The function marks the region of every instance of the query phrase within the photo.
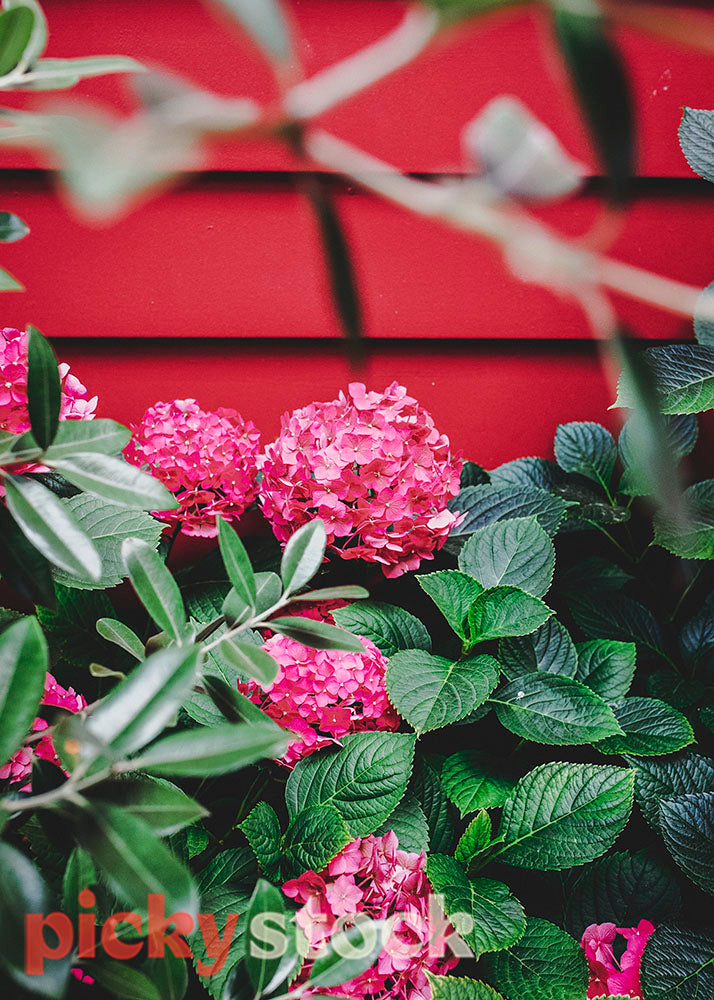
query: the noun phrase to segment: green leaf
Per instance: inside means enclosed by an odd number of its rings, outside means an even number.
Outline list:
[[[414,773],[411,785],[411,792],[419,803],[427,822],[430,849],[439,852],[450,852],[453,842],[453,827],[450,807],[440,777],[443,764],[441,758],[429,755],[418,757],[415,762]]]
[[[267,625],[274,631],[312,648],[334,650],[342,650],[360,653],[364,653],[364,647],[359,638],[341,627],[333,626],[323,622],[301,617],[280,617],[270,619]]]
[[[537,671],[569,677],[574,677],[577,669],[577,655],[575,646],[565,627],[553,616],[531,634],[503,639],[499,643],[498,657],[503,672],[509,680]]]
[[[635,115],[627,72],[616,44],[610,37],[607,23],[601,15],[597,4],[574,7],[559,2],[554,6],[553,19],[555,33],[590,133],[597,149],[602,165],[609,176],[613,199],[623,201],[634,166],[635,140]]]
[[[544,673],[531,673],[518,678],[498,690],[490,700],[494,705],[498,719],[508,730],[525,739],[550,745],[582,745],[617,734],[623,735],[612,708],[588,687],[570,678]]]
[[[626,697],[634,678],[636,663],[636,645],[631,642],[623,642],[615,640],[601,639],[577,644],[577,668],[576,679],[589,687],[610,704],[620,701]]]
[[[408,650],[396,653],[390,660],[386,676],[386,684],[389,697],[396,710],[419,734],[441,728],[463,718],[485,701],[498,683],[499,671],[497,662],[490,656],[482,655],[454,661],[443,657],[434,656],[422,650]]]
[[[102,869],[107,881],[120,900],[137,909],[139,913],[145,912],[149,893],[163,895],[166,913],[183,912],[195,917],[199,903],[197,888],[189,871],[175,858],[147,824],[120,807],[94,801],[90,808],[79,810],[73,825],[76,838]]]
[[[279,0],[218,0],[222,5],[232,14],[252,39],[264,52],[270,58],[286,64],[290,61],[292,50],[288,28],[284,18]]]
[[[309,602],[315,602],[331,600],[343,600],[347,601],[362,600],[369,598],[369,593],[364,587],[353,585],[345,585],[316,589],[318,590],[307,591],[297,594],[291,595],[291,603],[304,601]]]
[[[451,530],[450,537],[458,539],[494,522],[512,518],[537,517],[540,525],[550,536],[554,537],[570,503],[542,489],[524,486],[485,484],[463,488],[456,498],[448,504],[450,508],[465,514],[465,519]]]
[[[678,133],[681,149],[691,169],[702,178],[714,183],[714,111],[688,107],[684,106]]]
[[[340,985],[357,977],[373,965],[387,940],[388,923],[384,921],[361,921],[357,924],[332,936],[325,950],[315,959],[306,982],[310,988],[326,988]]]
[[[634,770],[635,780],[635,794],[639,808],[649,825],[656,830],[659,828],[659,807],[660,801],[696,792],[714,792],[714,760],[703,756],[688,752],[683,752],[664,759],[633,759],[628,761]]]
[[[0,932],[3,944],[0,960],[0,970],[7,972],[18,985],[33,993],[52,998],[64,997],[70,973],[71,955],[59,959],[45,959],[43,976],[27,973],[25,949],[25,922],[27,914],[45,914],[49,909],[48,893],[42,878],[32,862],[22,853],[7,843],[0,841],[0,868],[2,875],[0,882]]]
[[[80,893],[85,889],[96,884],[97,876],[94,865],[88,854],[79,847],[74,847],[70,855],[64,874],[62,885],[62,911],[67,914],[76,926],[78,914],[80,910],[78,898]]]
[[[157,627],[179,642],[186,637],[186,615],[180,591],[173,577],[161,559],[151,546],[141,539],[129,538],[123,542],[121,551],[129,578],[139,598]]]
[[[462,817],[472,812],[486,808],[499,807],[503,805],[514,788],[514,782],[498,772],[494,762],[481,752],[473,750],[465,750],[449,756],[444,762],[441,774],[441,781],[445,792],[450,800],[459,810]]]
[[[654,756],[676,752],[694,742],[694,733],[686,717],[663,701],[647,698],[631,697],[611,707],[624,735],[613,736],[595,743],[595,749],[607,754],[631,754],[637,756]]]
[[[41,604],[47,607],[55,607],[55,594],[50,565],[48,561],[31,543],[14,520],[6,506],[0,504],[0,575],[6,584],[20,595],[34,604]]]
[[[714,479],[695,483],[684,492],[685,511],[683,520],[678,523],[671,520],[663,513],[656,513],[654,520],[654,542],[680,558],[691,559],[714,559]]]
[[[0,636],[0,762],[5,764],[30,730],[43,694],[48,663],[48,654],[46,642],[36,618],[26,617],[10,625]]]
[[[4,76],[12,71],[19,63],[27,47],[31,37],[34,24],[34,15],[31,9],[25,6],[18,6],[12,9],[6,9],[0,15],[0,76]]]
[[[162,958],[147,958],[143,964],[142,969],[149,977],[158,990],[161,1000],[184,1000],[188,989],[188,968],[186,960],[176,956],[168,949]]]
[[[255,578],[249,557],[244,545],[235,531],[223,517],[217,517],[218,538],[221,554],[225,568],[234,590],[244,602],[254,608],[257,600],[257,594]]]
[[[99,635],[123,649],[140,662],[145,658],[144,645],[137,635],[130,628],[120,621],[109,618],[100,618],[95,625]]]
[[[112,420],[99,418],[92,420],[67,420],[61,421],[51,445],[45,450],[44,459],[48,464],[73,456],[76,452],[87,453],[95,452],[107,455],[119,454],[129,442],[131,435],[129,429]]]
[[[60,381],[56,356],[49,342],[31,325],[28,329],[27,378],[27,408],[34,440],[43,449],[48,448],[54,439],[58,426],[61,401]],[[15,11],[9,11],[0,16],[0,33],[3,18]]]
[[[59,499],[39,483],[18,475],[8,475],[2,477],[9,509],[13,517],[29,541],[51,562],[71,575],[99,580],[101,573],[101,560],[96,548],[89,538],[83,533],[72,516]]]
[[[417,853],[421,851],[428,852],[429,848],[429,832],[426,817],[421,806],[415,797],[408,793],[375,833],[375,837],[391,832],[397,836],[398,843],[401,850]]]
[[[233,639],[224,639],[218,647],[227,659],[239,672],[241,676],[254,678],[261,686],[266,687],[270,686],[277,676],[278,664],[272,656],[260,647],[248,642],[244,642]]]
[[[313,805],[332,804],[338,809],[352,836],[366,836],[380,826],[392,812],[403,796],[410,778],[415,742],[415,737],[406,734],[379,732],[367,732],[346,736],[340,749],[305,758],[297,763],[286,784],[286,802],[290,816],[294,817],[301,810]]]
[[[681,906],[681,894],[676,880],[670,871],[643,851],[634,853],[618,852],[601,859],[586,867],[575,883],[568,888],[566,904],[566,927],[578,938],[584,929],[594,923],[611,922],[620,927],[636,926],[643,914],[655,925],[678,916]]]
[[[12,213],[5,211],[0,211],[0,242],[5,243],[14,243],[24,238],[30,232],[29,228],[22,219]]]
[[[421,587],[431,598],[445,617],[449,625],[460,638],[466,639],[466,630],[465,626],[469,608],[474,599],[482,592],[483,588],[479,582],[464,573],[454,570],[443,570],[415,577]]]
[[[570,610],[578,625],[589,638],[614,639],[629,643],[633,642],[658,654],[662,653],[662,637],[658,623],[651,611],[638,602],[616,591],[600,591],[587,594],[574,594],[570,601]]]
[[[101,958],[82,962],[82,972],[91,976],[102,990],[106,990],[110,995],[118,1000],[165,1000],[158,991],[157,987],[146,973],[130,966],[126,962],[111,959],[102,954]]]
[[[584,952],[576,940],[560,928],[545,920],[531,917],[527,922],[525,933],[519,941],[509,949],[487,957],[484,971],[497,988],[513,1000],[561,1000],[584,997],[588,984],[588,967]]]
[[[84,491],[117,505],[139,510],[156,511],[172,510],[178,506],[176,499],[158,480],[117,457],[93,452],[74,452],[69,457],[46,461],[75,486]]]
[[[714,346],[714,321],[710,318],[712,305],[714,302],[714,282],[712,282],[702,291],[697,301],[694,312],[693,324],[695,336],[698,342],[706,346]],[[706,306],[706,314],[702,315],[703,311]]]
[[[714,894],[714,792],[695,792],[659,801],[659,823],[664,842],[677,864],[694,883],[707,893]]]
[[[456,845],[454,856],[455,860],[462,864],[466,865],[487,847],[491,840],[492,832],[492,826],[489,814],[485,809],[481,809],[469,824]]]
[[[291,536],[286,545],[281,559],[281,576],[285,595],[299,590],[310,581],[322,565],[326,546],[326,531],[324,523],[319,519],[315,519],[299,529]]]
[[[648,941],[643,954],[641,964],[641,978],[643,991],[648,1000],[699,1000],[714,995],[714,934],[705,930],[696,930],[679,926],[663,925],[658,927]],[[677,962],[670,961],[672,954],[677,956]]]
[[[233,724],[228,723],[181,732],[167,736],[155,743],[131,762],[137,769],[160,775],[207,777],[235,771],[266,757],[280,758],[287,748],[290,734],[277,732],[274,724],[251,723]]]
[[[239,829],[244,833],[260,867],[264,875],[269,878],[276,878],[282,853],[280,822],[274,810],[268,803],[261,801],[255,806],[244,820],[239,825]]]
[[[272,572],[259,572],[255,574],[256,590],[256,614],[263,614],[275,605],[280,598],[282,593],[282,586],[281,581],[277,574]]]
[[[55,579],[65,586],[82,590],[114,587],[126,577],[126,568],[122,552],[122,543],[131,537],[140,539],[155,550],[162,534],[162,524],[147,513],[108,503],[88,494],[81,493],[74,496],[61,499],[60,503],[69,512],[85,535],[91,540],[99,554],[102,566],[101,573],[98,580],[93,581],[84,576],[72,575],[64,571],[55,571]]]
[[[432,1000],[503,1000],[502,996],[495,991],[492,987],[480,981],[460,977],[435,975],[427,971],[426,975],[431,988]]]
[[[542,601],[513,586],[497,586],[483,591],[474,601],[469,610],[468,618],[470,643],[474,643],[514,636],[527,635],[543,625],[553,613]]]
[[[23,285],[16,279],[4,268],[0,268],[0,292],[9,291],[24,291],[25,289]]]
[[[456,930],[470,948],[477,959],[487,952],[497,951],[515,943],[522,937],[526,926],[526,918],[521,904],[503,883],[487,878],[469,878],[458,863],[451,858],[433,853],[427,860],[427,876],[434,892],[444,896],[444,909]]]
[[[536,597],[541,597],[550,589],[555,565],[555,553],[552,542],[535,517],[498,521],[479,529],[472,534],[459,554],[459,569],[474,578],[485,588],[491,588],[501,585],[512,585]]]
[[[626,769],[608,766],[554,762],[538,766],[520,780],[503,808],[499,832],[504,841],[497,855],[506,863],[520,867],[543,870],[557,870],[569,868],[592,861],[610,848],[626,824],[631,812],[634,774]]]
[[[658,395],[662,413],[667,414],[697,413],[714,407],[714,347],[696,344],[677,344],[650,348],[644,354],[644,365],[653,382]],[[633,407],[636,402],[636,392],[628,372],[623,372],[619,382],[616,406]]]
[[[618,447],[622,462],[626,466],[617,491],[632,496],[656,495],[658,490],[657,479],[653,472],[646,449],[642,447],[642,438],[646,430],[643,425],[641,412],[636,412],[626,421],[618,438]],[[662,416],[660,422],[660,447],[668,453],[670,464],[674,465],[678,460],[691,452],[696,444],[698,433],[697,416],[689,414]]]
[[[3,8],[10,9],[25,7],[30,8],[34,16],[33,26],[30,39],[24,50],[19,65],[25,68],[31,65],[38,57],[42,55],[47,45],[48,35],[47,23],[38,0],[3,0]]]
[[[170,724],[183,700],[197,679],[200,650],[195,647],[169,647],[152,655],[136,668],[106,696],[87,718],[85,727],[90,736],[112,747],[117,754],[127,754],[144,746]]]
[[[97,800],[118,806],[149,825],[157,835],[167,836],[195,823],[208,815],[207,810],[175,785],[168,781],[143,775],[129,775],[99,785],[90,792],[92,801]]]
[[[334,620],[344,628],[373,642],[386,657],[390,657],[399,650],[420,649],[431,651],[431,640],[425,626],[412,614],[397,606],[373,601],[366,601],[359,604],[337,609],[333,613]]]
[[[339,812],[333,805],[316,805],[302,810],[293,817],[282,840],[282,851],[290,877],[296,877],[308,870],[319,872],[348,844],[351,838]]]
[[[584,475],[606,489],[608,489],[617,456],[617,447],[612,434],[601,425],[594,422],[573,422],[558,426],[555,437],[555,455],[559,465],[564,471]]]
[[[263,879],[259,879],[256,885],[248,907],[246,936],[247,940],[245,967],[256,997],[260,997],[265,989],[272,980],[280,964],[282,956],[279,951],[277,955],[268,957],[261,934],[257,933],[255,922],[264,920],[269,917],[271,923],[278,927],[285,913],[284,898],[280,890]]]
[[[263,723],[267,721],[269,717],[256,705],[222,678],[204,673],[202,683],[208,695],[219,710],[221,716],[232,722],[244,721],[249,722],[257,721]]]

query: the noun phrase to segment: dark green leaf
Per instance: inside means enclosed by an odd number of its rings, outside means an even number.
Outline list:
[[[426,818],[428,829],[429,843],[430,849],[439,852],[450,852],[453,844],[453,826],[450,807],[440,779],[441,769],[443,765],[441,758],[432,756],[419,756],[415,762],[413,779],[410,788],[414,796],[419,803]]]
[[[499,643],[499,660],[503,672],[510,681],[525,674],[538,671],[569,677],[575,677],[578,662],[576,649],[567,631],[555,617],[551,617],[539,628],[527,636],[519,636],[503,639]]]
[[[383,835],[391,831],[396,835],[400,849],[415,853],[422,851],[427,853],[429,849],[429,833],[427,821],[421,806],[415,797],[407,793],[395,809],[376,832],[375,836]]]
[[[442,766],[441,783],[447,796],[459,810],[462,817],[470,813],[485,808],[502,807],[515,785],[512,780],[499,773],[496,763],[479,751],[465,750],[447,757]]]
[[[525,933],[519,941],[509,949],[487,957],[485,961],[485,972],[491,982],[501,991],[513,1000],[564,1000],[568,998],[584,997],[588,982],[588,967],[584,952],[577,941],[560,928],[545,920],[531,917],[527,922]]]
[[[477,530],[470,536],[459,554],[459,569],[474,578],[485,588],[512,585],[536,597],[542,597],[549,589],[553,575],[555,563],[555,552],[550,538],[540,525],[537,517],[514,518],[504,521],[498,521]]]
[[[714,111],[684,107],[678,133],[681,149],[691,169],[702,178],[714,183]]]
[[[61,391],[57,360],[51,345],[35,328],[30,326],[28,330],[27,379],[27,407],[33,436],[38,445],[44,449],[49,447],[55,436],[58,427],[61,399]],[[2,30],[2,20],[10,14],[18,13],[24,8],[18,8],[17,11],[8,11],[0,16],[0,34]]]
[[[0,505],[0,577],[21,596],[35,604],[41,604],[47,607],[54,607],[55,601],[54,586],[49,562],[30,542],[13,519],[7,507]]]
[[[445,617],[448,623],[460,638],[466,639],[466,621],[470,605],[483,589],[480,583],[465,573],[454,570],[442,570],[416,577],[418,583],[431,598]]]
[[[559,464],[566,472],[584,475],[606,489],[608,488],[617,456],[617,447],[611,433],[598,423],[592,422],[573,422],[558,426],[555,437],[555,455]]]
[[[450,531],[450,537],[459,538],[491,523],[512,518],[536,516],[542,528],[551,536],[555,535],[570,503],[539,488],[492,484],[465,487],[449,505],[450,509],[466,514],[464,520]]]
[[[333,617],[338,624],[356,634],[371,640],[386,657],[390,657],[399,650],[420,649],[431,651],[431,640],[425,626],[412,614],[397,606],[373,601],[367,601],[362,603],[334,610]]]
[[[616,735],[595,743],[595,748],[606,754],[629,754],[637,756],[653,756],[676,752],[694,742],[694,733],[686,717],[663,701],[648,698],[630,697],[612,706],[614,714],[625,735]]]
[[[664,414],[677,414],[698,413],[714,406],[714,347],[696,344],[676,344],[651,348],[645,352],[643,360],[646,370],[653,382]],[[636,402],[636,391],[631,375],[626,372],[620,377],[616,406],[633,406]]]
[[[454,856],[459,863],[466,865],[487,847],[492,837],[492,826],[489,814],[485,809],[481,809],[469,824],[456,845]]]
[[[634,769],[635,779],[635,793],[638,805],[647,822],[656,830],[659,826],[659,807],[660,801],[696,792],[714,792],[714,759],[688,752],[682,752],[663,759],[647,759],[635,758],[628,761]]]
[[[714,994],[714,934],[706,930],[696,930],[680,926],[664,925],[657,928],[647,943],[641,960],[641,973],[642,987],[647,1000],[701,1000]],[[677,962],[671,962],[671,955],[677,955]]]
[[[106,990],[110,995],[118,1000],[166,1000],[159,992],[158,988],[148,975],[142,971],[134,968],[123,961],[113,960],[102,954],[101,958],[82,962],[82,972],[91,976],[102,990]]]
[[[483,591],[473,602],[468,612],[469,639],[472,644],[489,640],[529,634],[544,624],[553,613],[542,601],[513,586],[496,586]]]
[[[277,949],[264,948],[265,943],[262,933],[264,922],[270,922],[274,928],[284,929],[284,898],[280,890],[263,879],[258,879],[247,911],[246,952],[245,964],[249,979],[257,997],[261,995],[276,973],[282,957],[279,950],[276,956],[271,953]]]
[[[251,811],[239,826],[240,830],[244,833],[259,865],[264,875],[269,878],[277,877],[279,863],[282,855],[281,832],[279,821],[275,812],[268,803],[261,800]]]
[[[302,810],[293,817],[283,838],[282,850],[289,877],[297,877],[308,870],[319,872],[348,844],[351,838],[338,810],[332,805],[316,805]]]
[[[603,639],[599,639],[577,644],[577,668],[576,679],[589,687],[610,704],[620,701],[626,697],[634,678],[636,663],[636,645],[631,642]]]
[[[5,763],[20,744],[29,731],[43,694],[48,663],[48,654],[46,642],[36,618],[26,617],[6,628],[0,636],[0,762]]]
[[[119,779],[99,784],[91,793],[92,801],[97,800],[118,806],[145,822],[160,836],[167,836],[192,824],[208,815],[207,810],[172,783],[163,779],[150,777],[146,775],[128,775]]]
[[[4,76],[9,73],[18,65],[31,39],[35,18],[32,10],[26,6],[18,6],[11,9],[4,10],[0,15],[0,76]]]
[[[659,825],[666,846],[679,866],[701,889],[710,894],[714,894],[714,791],[704,792],[694,792],[659,801]]]

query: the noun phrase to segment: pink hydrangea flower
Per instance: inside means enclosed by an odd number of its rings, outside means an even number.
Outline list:
[[[23,433],[31,428],[27,411],[27,333],[13,328],[5,328],[0,331],[0,429],[13,433]],[[60,364],[61,398],[60,419],[92,419],[97,405],[97,396],[89,398],[86,387],[71,373],[68,364]]]
[[[33,744],[29,744],[17,750],[10,760],[0,767],[0,779],[14,783],[25,780],[31,774],[33,758],[38,757],[59,766],[59,762],[50,735],[45,735]],[[87,706],[83,696],[76,693],[73,688],[63,688],[50,673],[47,673],[41,704],[60,708],[75,714]],[[32,726],[32,732],[40,732],[48,729],[49,725],[45,719],[36,717]],[[30,789],[28,784],[23,790]]]
[[[643,951],[648,939],[655,929],[653,924],[647,920],[641,920],[636,928],[618,928],[612,923],[594,924],[587,927],[580,941],[586,955],[590,976],[587,997],[592,998],[620,995],[642,1000],[640,980],[640,965]],[[619,961],[615,957],[613,944],[618,933],[627,940],[627,946]]]
[[[283,892],[300,905],[296,919],[311,946],[319,954],[334,933],[352,924],[358,915],[393,922],[391,932],[375,965],[351,981],[338,987],[305,992],[302,996],[331,995],[361,999],[376,994],[382,1000],[429,1000],[430,990],[426,973],[445,974],[458,963],[448,949],[446,939],[453,929],[444,921],[437,927],[435,913],[430,910],[431,887],[426,877],[424,852],[412,853],[399,849],[397,836],[391,830],[388,834],[354,839],[320,874],[310,871],[283,884]],[[308,964],[292,988],[304,982],[310,969]]]
[[[216,516],[237,520],[256,498],[256,460],[260,436],[253,423],[232,409],[202,410],[194,398],[157,403],[147,410],[139,424],[132,427],[133,438],[125,450],[126,459],[135,465],[146,468],[175,495],[180,505],[176,511],[157,512],[156,516],[172,524],[180,524],[183,534],[213,537],[217,535]]]
[[[283,416],[279,437],[267,446],[259,461],[263,475],[259,500],[278,540],[285,541],[299,527],[317,516],[326,523],[329,545],[344,559],[361,558],[380,563],[386,577],[396,577],[417,567],[443,545],[458,516],[447,509],[447,502],[458,494],[461,458],[450,453],[448,438],[436,429],[431,415],[395,381],[383,393],[367,392],[362,382],[349,384],[349,399],[342,393],[332,402],[314,403]]]
[[[273,683],[263,688],[255,681],[237,685],[239,689],[281,725],[293,732],[296,736],[281,761],[290,768],[300,759],[327,745],[333,744],[349,733],[370,730],[395,730],[399,724],[399,718],[388,700],[385,683],[387,661],[371,640],[359,637],[365,652],[355,653],[344,651],[311,649],[292,639],[276,634],[267,639],[262,647],[278,662],[278,672]],[[336,624],[330,612],[339,601],[304,606],[294,613],[317,620]]]

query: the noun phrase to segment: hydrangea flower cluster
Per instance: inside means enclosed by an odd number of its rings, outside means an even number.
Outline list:
[[[627,996],[641,1000],[642,996],[640,981],[640,965],[643,952],[648,939],[655,929],[653,924],[647,920],[641,920],[636,928],[619,928],[613,923],[591,924],[585,931],[580,942],[586,954],[590,975],[587,997],[592,998],[612,996],[616,995]],[[615,957],[613,943],[618,933],[626,939],[626,948],[619,961]]]
[[[328,531],[328,544],[345,559],[360,558],[381,563],[385,577],[395,577],[415,568],[442,546],[458,516],[447,509],[447,502],[458,494],[461,458],[450,453],[448,438],[436,429],[431,415],[395,381],[383,393],[367,392],[363,383],[349,384],[349,399],[341,392],[337,399],[326,403],[314,403],[283,416],[279,437],[267,446],[259,462],[263,475],[259,500],[278,540],[284,541],[303,524],[317,516],[324,521]]]
[[[459,961],[448,950],[446,941],[453,928],[430,909],[431,888],[426,876],[424,852],[412,853],[399,849],[397,836],[391,831],[381,836],[372,835],[353,840],[319,873],[309,871],[283,885],[284,894],[301,904],[295,919],[312,947],[320,950],[335,932],[349,925],[359,913],[376,920],[394,918],[391,933],[375,965],[351,981],[338,987],[319,990],[320,995],[327,994],[358,998],[377,995],[383,1000],[430,1000],[431,992],[426,973],[445,974]],[[295,984],[300,984],[307,976],[307,967]],[[302,996],[315,995],[309,989]]]
[[[388,699],[385,683],[387,661],[373,642],[360,636],[365,653],[313,649],[287,637],[276,634],[267,639],[262,648],[278,662],[278,672],[272,685],[262,687],[254,680],[237,687],[281,725],[295,733],[296,737],[281,760],[290,768],[301,758],[337,741],[348,733],[370,730],[396,730],[400,719]],[[335,625],[331,610],[339,606],[339,602],[325,602],[300,608],[299,615]]]
[[[157,403],[146,411],[140,423],[132,427],[133,438],[125,450],[125,458],[133,464],[147,469],[176,496],[180,506],[177,510],[155,513],[163,520],[180,527],[181,532],[187,535],[213,537],[217,535],[216,516],[237,520],[256,498],[257,457],[259,434],[253,423],[232,409],[202,410],[194,398]]]
[[[0,331],[0,429],[13,433],[23,433],[31,428],[27,411],[27,363],[28,333],[12,328],[5,328]],[[97,396],[89,398],[87,388],[70,371],[68,364],[59,364],[61,387],[60,419],[92,419],[97,405]]]
[[[33,744],[25,746],[16,751],[12,758],[0,768],[0,779],[9,781],[13,783],[25,780],[31,774],[33,758],[38,757],[59,766],[59,762],[50,735],[45,735]],[[47,673],[41,704],[60,708],[72,713],[80,712],[86,705],[86,701],[82,695],[78,695],[71,687],[67,689],[60,686],[52,674]],[[49,728],[48,722],[42,718],[36,717],[32,726],[32,732],[37,733]]]

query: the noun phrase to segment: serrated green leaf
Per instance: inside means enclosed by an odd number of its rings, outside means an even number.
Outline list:
[[[497,586],[483,591],[473,602],[468,612],[469,639],[472,644],[489,640],[529,634],[544,624],[553,613],[542,601],[513,586]]]
[[[480,981],[452,976],[437,976],[427,971],[426,973],[431,989],[432,1000],[503,1000],[503,997],[490,986]]]
[[[576,679],[589,687],[610,704],[620,701],[626,697],[634,678],[636,663],[636,647],[635,643],[603,639],[599,639],[577,644],[577,668]]]
[[[441,758],[430,755],[416,757],[414,773],[410,789],[423,810],[428,828],[430,849],[439,852],[450,852],[453,844],[453,827],[450,806],[440,779],[443,762]]]
[[[675,918],[681,909],[681,894],[676,880],[671,872],[644,851],[634,853],[618,852],[601,859],[584,868],[574,884],[568,888],[566,904],[566,927],[576,938],[580,937],[584,929],[594,923],[611,922],[620,927],[636,926],[644,913],[654,925]]]
[[[709,894],[714,894],[714,791],[704,792],[699,791],[659,801],[659,825],[665,844],[678,865],[697,886]]]
[[[693,559],[714,559],[714,480],[707,480],[693,484],[684,493],[685,517],[682,523],[674,523],[663,514],[656,513],[654,519],[654,542],[680,558]]]
[[[702,178],[714,182],[714,111],[710,110],[684,107],[678,132],[679,142],[683,153],[691,169]]]
[[[348,844],[351,838],[339,812],[333,805],[316,805],[302,810],[293,817],[282,840],[282,852],[289,877],[296,877],[308,870],[319,872]]]
[[[469,824],[456,845],[454,856],[456,860],[462,864],[466,865],[482,851],[486,848],[492,837],[492,826],[490,817],[486,809],[481,809]]]
[[[527,636],[502,639],[499,643],[499,660],[503,672],[510,681],[525,674],[538,671],[574,678],[577,668],[577,655],[575,646],[565,627],[553,616],[546,621],[542,626]]]
[[[450,508],[465,515],[464,520],[450,531],[450,538],[459,539],[491,523],[512,518],[535,516],[542,527],[551,537],[555,535],[569,505],[567,501],[552,495],[545,490],[533,487],[504,485],[484,484],[463,488],[456,498],[448,504]]]
[[[604,853],[614,842],[626,824],[632,807],[634,777],[631,771],[617,767],[555,762],[538,766],[519,781],[503,808],[499,830],[504,842],[498,852],[499,859],[519,867],[543,870],[559,870],[590,862]]]
[[[641,975],[642,987],[648,1000],[701,1000],[714,994],[714,933],[706,930],[693,929],[681,926],[663,925],[658,927],[648,941],[641,960]],[[673,963],[667,956],[677,955],[677,962]]]
[[[179,588],[170,572],[156,552],[147,542],[137,538],[128,538],[122,543],[121,552],[129,578],[139,598],[157,627],[180,643],[186,636],[187,626],[185,609]]]
[[[647,759],[635,758],[627,760],[634,770],[635,780],[635,794],[638,806],[650,826],[657,830],[659,826],[659,804],[661,800],[677,797],[695,792],[714,792],[714,760],[703,756],[685,751],[663,759]]]
[[[356,634],[371,640],[386,657],[392,657],[398,650],[421,649],[431,652],[431,640],[425,626],[413,615],[399,607],[381,602],[366,601],[359,604],[337,609],[332,614],[338,624]]]
[[[286,787],[286,803],[291,817],[310,805],[331,804],[338,809],[352,836],[365,836],[377,829],[389,816],[403,796],[410,778],[415,742],[415,737],[406,734],[379,732],[367,732],[346,736],[340,749],[311,756],[298,762],[288,779]]]
[[[290,734],[277,732],[275,725],[255,722],[236,724],[227,723],[176,733],[159,740],[132,761],[134,767],[152,774],[175,776],[193,776],[204,777],[223,774],[238,770],[266,757],[280,758],[287,748]]]
[[[455,570],[442,570],[433,573],[417,576],[417,581],[422,588],[431,598],[445,617],[449,625],[460,638],[466,639],[466,630],[465,626],[469,607],[473,601],[483,589],[480,583],[466,574]]]
[[[390,660],[386,676],[386,684],[389,697],[396,710],[419,733],[441,728],[463,718],[485,701],[498,683],[499,671],[497,662],[491,656],[481,655],[455,661],[430,654],[422,650],[407,650],[396,653]]]
[[[651,611],[640,603],[618,592],[610,591],[600,591],[596,593],[575,593],[570,600],[570,610],[578,625],[589,638],[614,639],[626,642],[633,642],[661,655],[663,643],[659,625]]]
[[[415,797],[407,793],[395,809],[375,833],[376,837],[392,831],[398,838],[399,849],[416,853],[429,851],[429,832],[426,818],[421,806]]]
[[[694,733],[686,717],[664,702],[649,698],[631,697],[612,705],[614,714],[625,735],[616,735],[595,743],[595,748],[606,754],[629,754],[637,756],[655,756],[676,752],[694,742]]]
[[[706,346],[714,346],[714,322],[711,318],[711,311],[714,300],[714,281],[702,291],[697,301],[694,312],[693,323],[695,336],[698,342]]]
[[[0,636],[0,762],[5,764],[30,730],[43,694],[48,663],[47,645],[37,620],[31,617],[25,617],[6,628]]]
[[[448,756],[442,766],[441,779],[442,785],[448,798],[459,810],[462,817],[472,812],[485,808],[500,807],[504,804],[514,787],[514,782],[499,772],[496,764],[480,751],[466,750]]]
[[[589,422],[574,422],[557,426],[554,448],[557,461],[564,471],[584,475],[606,489],[608,489],[617,456],[617,446],[611,433],[599,423]]]
[[[644,354],[644,364],[652,379],[659,398],[662,414],[676,414],[697,413],[714,407],[714,347],[696,344],[677,344],[650,348]],[[635,392],[627,373],[623,373],[619,382],[616,406],[633,407],[636,402]]]
[[[264,875],[269,878],[276,877],[282,852],[281,845],[281,833],[280,824],[276,813],[267,802],[259,802],[239,825],[239,829],[244,833],[260,867]]]
[[[658,487],[646,450],[642,446],[642,438],[645,429],[642,423],[642,415],[637,411],[626,421],[618,438],[618,449],[625,468],[617,491],[632,496],[644,496],[656,494]],[[698,433],[697,416],[689,414],[661,416],[661,445],[669,451],[672,460],[678,460],[691,452],[696,444]]]
[[[427,876],[434,892],[444,897],[444,909],[457,931],[477,958],[487,953],[505,948],[519,940],[525,931],[526,921],[522,905],[503,883],[487,878],[469,878],[454,859],[433,853],[427,860]]]
[[[497,988],[513,1000],[564,1000],[568,998],[582,998],[588,985],[588,967],[584,952],[576,940],[560,928],[542,919],[530,917],[523,936],[514,946],[485,958],[485,972]]]
[[[474,578],[485,588],[509,585],[515,586],[535,597],[541,597],[550,589],[555,565],[555,553],[552,542],[534,516],[527,518],[512,518],[508,520],[495,522],[477,530],[470,536],[459,554],[459,569]]]
[[[538,672],[524,675],[501,688],[489,699],[494,705],[499,721],[509,730],[522,738],[551,745],[570,745],[585,744],[621,733],[619,724],[608,704],[586,686],[566,677]]]

